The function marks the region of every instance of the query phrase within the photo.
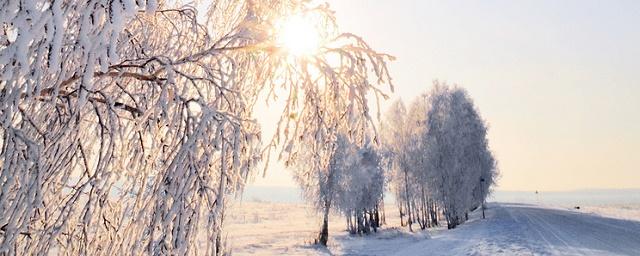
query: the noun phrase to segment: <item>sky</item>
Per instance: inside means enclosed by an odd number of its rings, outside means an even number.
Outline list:
[[[433,79],[465,87],[489,126],[489,143],[498,161],[501,175],[496,190],[539,191],[556,191],[584,189],[640,188],[640,1],[618,1],[488,0],[482,1],[332,0],[328,2],[335,12],[341,31],[359,34],[377,51],[388,53],[398,58],[389,67],[396,89],[392,99],[402,98],[407,104],[416,95],[431,89]],[[270,166],[265,178],[257,177],[254,185],[295,186],[288,171],[277,164]],[[391,100],[382,104],[384,109]]]

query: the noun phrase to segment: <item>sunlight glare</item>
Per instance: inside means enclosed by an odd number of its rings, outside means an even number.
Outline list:
[[[279,30],[278,39],[278,44],[282,47],[289,53],[296,56],[312,55],[320,48],[320,42],[319,33],[317,27],[313,25],[309,19],[300,15],[296,15],[290,17],[283,22]]]

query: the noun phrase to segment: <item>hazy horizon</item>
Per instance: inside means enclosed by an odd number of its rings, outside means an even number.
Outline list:
[[[528,190],[524,190],[503,189],[499,187],[495,187],[493,191],[506,192],[533,192],[537,191],[542,192],[563,192],[590,191],[636,191],[640,192],[640,187],[630,187],[616,188],[617,187],[610,188],[601,187],[603,188],[594,187],[574,188],[569,189],[551,190],[538,190],[534,189]],[[263,180],[253,181],[248,182],[247,187],[274,188],[300,188],[295,182],[284,182],[280,184],[276,183],[265,183]]]
[[[558,191],[538,191],[537,195],[534,191],[511,191],[497,190],[492,193],[487,200],[491,202],[510,202],[519,203],[542,204],[571,205],[575,204],[580,205],[597,205],[626,204],[640,205],[640,189],[576,189],[578,190]],[[245,189],[241,195],[241,201],[257,201],[287,203],[303,203],[302,191],[299,187],[277,186],[273,186],[265,185],[261,186],[251,185]],[[395,202],[393,193],[385,193],[385,203],[391,203]]]

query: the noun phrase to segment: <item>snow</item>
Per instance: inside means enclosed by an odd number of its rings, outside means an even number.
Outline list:
[[[537,206],[524,204],[502,203],[504,204],[491,204],[487,220],[478,220],[462,226],[458,229],[434,236],[432,240],[421,242],[398,253],[398,255],[419,255],[420,249],[427,249],[436,251],[435,255],[451,255],[550,255],[637,255],[640,251],[640,223],[631,221],[610,218],[557,208]],[[453,248],[453,251],[447,251],[446,248]]]
[[[621,219],[629,220],[640,221],[640,204],[623,205],[615,204],[613,205],[609,205],[587,206],[582,206],[580,210],[570,209],[571,210],[607,217]]]
[[[395,207],[387,204],[387,224],[380,232],[367,236],[351,236],[345,230],[345,218],[331,215],[329,244],[327,249],[312,245],[320,223],[310,207],[294,203],[240,202],[231,209],[227,224],[228,239],[235,255],[438,255],[640,255],[640,207],[615,205],[582,207],[578,210],[565,207],[510,203],[488,203],[487,219],[482,219],[479,211],[471,213],[469,221],[452,230],[440,228],[410,233],[404,228],[398,228],[399,222]]]

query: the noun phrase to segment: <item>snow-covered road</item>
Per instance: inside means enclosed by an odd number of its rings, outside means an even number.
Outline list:
[[[595,215],[555,208],[543,208],[536,206],[520,204],[491,204],[488,218],[484,220],[480,219],[475,219],[461,226],[456,230],[436,232],[430,239],[415,243],[398,251],[395,255],[640,255],[640,222],[608,218]]]

